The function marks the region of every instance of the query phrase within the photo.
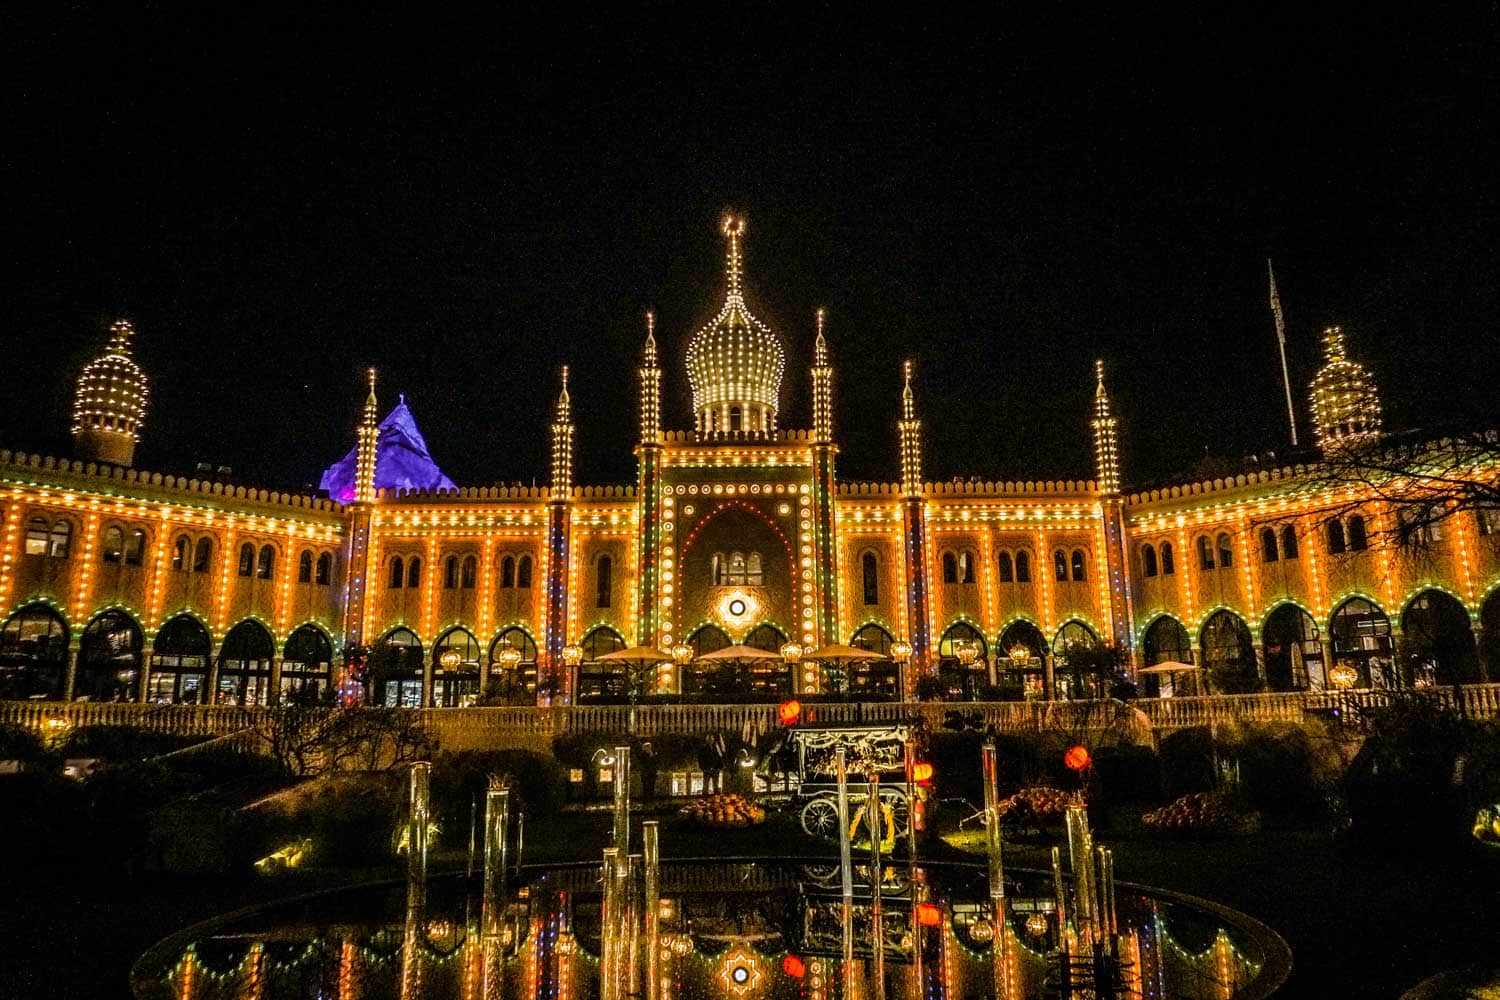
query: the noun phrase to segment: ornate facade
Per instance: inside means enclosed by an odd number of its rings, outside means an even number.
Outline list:
[[[1141,677],[1152,693],[1197,674],[1170,665],[1202,666],[1219,689],[1296,689],[1344,683],[1390,686],[1482,678],[1500,625],[1500,511],[1462,511],[1426,532],[1416,549],[1391,543],[1392,508],[1324,487],[1304,465],[1129,493],[1102,363],[1095,368],[1095,407],[1078,422],[1091,430],[1096,458],[1093,480],[935,483],[923,479],[920,381],[908,362],[891,414],[898,445],[891,482],[841,482],[836,474],[835,371],[821,311],[814,325],[810,426],[791,426],[780,409],[783,343],[748,307],[743,220],[728,219],[724,306],[686,347],[694,410],[690,430],[664,427],[655,322],[649,317],[639,368],[638,482],[593,487],[573,482],[574,422],[564,370],[551,425],[551,480],[545,488],[453,487],[430,462],[405,402],[381,424],[374,378],[351,454],[324,479],[332,499],[297,496],[131,469],[133,445],[147,419],[145,377],[130,359],[127,323],[78,383],[76,461],[0,451],[0,657],[5,696],[262,703],[302,691],[410,705],[617,699],[632,682],[656,693],[728,699],[823,691],[832,683],[871,694],[1071,697],[1098,693],[1099,647],[1116,649],[1128,670],[1168,664]],[[1376,387],[1333,329],[1310,398],[1321,449],[1337,448],[1380,433]],[[798,659],[798,651],[849,643],[891,658],[844,668]],[[640,675],[600,657],[639,644],[675,655]],[[733,643],[777,653],[779,658],[719,668],[697,658]]]

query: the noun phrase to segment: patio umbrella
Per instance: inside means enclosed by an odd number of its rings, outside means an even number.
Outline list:
[[[1171,674],[1202,671],[1202,666],[1188,664],[1176,661],[1165,661],[1139,670],[1137,674]]]
[[[875,651],[849,645],[833,644],[803,654],[808,660],[847,663],[891,659],[888,655]]]
[[[652,646],[636,646],[609,653],[598,657],[598,662],[609,661],[644,665],[672,661],[672,656]]]
[[[780,653],[743,645],[732,645],[722,649],[697,657],[697,661],[779,661],[783,659]]]

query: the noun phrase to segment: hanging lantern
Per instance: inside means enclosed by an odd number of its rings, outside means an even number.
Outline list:
[[[1045,914],[1039,911],[1033,913],[1026,919],[1026,926],[1027,932],[1036,937],[1040,937],[1048,931],[1048,920]]]
[[[514,671],[522,661],[522,652],[514,647],[508,646],[497,654],[496,661],[502,669],[507,672]]]
[[[1356,667],[1350,663],[1345,661],[1337,664],[1329,672],[1329,678],[1336,688],[1344,691],[1354,687],[1359,681],[1359,673]]]
[[[568,644],[562,648],[561,653],[564,664],[569,667],[575,667],[582,663],[584,654],[581,646],[574,644]]]
[[[969,934],[973,941],[980,943],[986,943],[993,939],[995,932],[994,925],[988,920],[980,919],[969,926]]]
[[[794,641],[790,641],[780,647],[780,653],[784,661],[788,664],[795,664],[800,661],[803,655],[804,651],[802,646]]]
[[[675,663],[680,666],[685,666],[691,662],[694,657],[695,651],[693,646],[685,643],[680,643],[671,648],[671,655]]]
[[[444,670],[451,671],[456,669],[462,661],[462,657],[458,650],[451,648],[447,648],[439,656],[439,664]]]
[[[1067,750],[1064,755],[1064,764],[1073,771],[1082,771],[1090,765],[1091,757],[1087,748],[1081,745],[1075,745]]]
[[[911,657],[913,650],[912,644],[903,640],[891,644],[889,652],[893,659],[899,662],[905,662]]]

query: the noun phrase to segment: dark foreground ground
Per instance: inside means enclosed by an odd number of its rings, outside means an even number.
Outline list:
[[[1479,847],[1441,858],[1419,848],[1389,855],[1358,851],[1312,833],[1268,831],[1251,838],[1227,841],[1157,843],[1128,837],[1115,838],[1118,877],[1215,899],[1263,920],[1289,940],[1296,959],[1292,978],[1280,996],[1290,998],[1396,998],[1423,979],[1445,969],[1480,963],[1500,964],[1500,852]],[[159,938],[188,924],[251,903],[389,874],[378,870],[303,871],[279,878],[88,875],[75,870],[28,868],[21,859],[9,858],[0,917],[0,998],[128,997],[127,974],[134,959]],[[666,818],[662,843],[666,856],[805,853],[809,842],[786,821],[774,820],[759,828],[706,835]],[[607,837],[608,817],[571,815],[558,820],[552,829],[528,829],[527,862],[595,855]],[[1039,848],[1014,846],[1008,852],[1008,863],[1043,868],[1046,858]],[[436,859],[434,868],[463,864],[461,856]]]

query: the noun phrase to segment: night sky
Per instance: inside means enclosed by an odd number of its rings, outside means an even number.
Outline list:
[[[912,7],[924,20],[886,21],[874,5],[770,16],[719,4],[641,14],[624,23],[525,23],[509,12],[470,24],[363,14],[221,16],[207,5],[182,15],[36,5],[26,24],[5,13],[4,336],[0,446],[66,454],[72,383],[118,314],[132,318],[153,391],[138,466],[176,473],[203,461],[232,467],[234,480],[299,489],[352,446],[367,365],[380,368],[383,411],[404,391],[441,467],[462,485],[543,479],[558,365],[572,364],[580,482],[634,482],[637,365],[647,307],[658,311],[667,427],[690,425],[685,344],[722,301],[722,244],[715,223],[727,207],[747,214],[747,297],[788,348],[780,424],[806,427],[813,309],[828,308],[842,478],[895,480],[900,360],[915,358],[929,477],[1089,478],[1092,359],[1104,357],[1122,425],[1126,481],[1186,480],[1202,462],[1286,449],[1286,415],[1266,290],[1265,257],[1275,257],[1302,431],[1322,326],[1339,322],[1383,389],[1389,428],[1497,418],[1496,12],[1392,20],[1372,9],[1313,16],[1309,5],[1151,21],[1076,5],[1044,5],[1052,23],[1018,23],[1015,5],[994,5],[940,22],[943,4]]]

